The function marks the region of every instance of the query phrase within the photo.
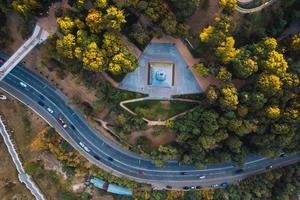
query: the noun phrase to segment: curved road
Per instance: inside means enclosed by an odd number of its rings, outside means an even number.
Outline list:
[[[267,2],[266,2],[259,6],[258,7],[246,9],[239,6],[236,7],[236,10],[239,12],[244,14],[257,12],[260,11],[276,2],[278,0],[271,0]]]
[[[223,182],[234,182],[252,174],[263,172],[267,166],[272,165],[278,167],[294,163],[300,160],[300,154],[288,157],[280,158],[273,160],[256,156],[249,156],[245,165],[243,172],[236,174],[236,168],[229,164],[210,166],[206,169],[198,170],[189,165],[181,165],[176,161],[168,161],[163,168],[156,167],[151,160],[140,157],[140,156],[128,151],[113,143],[90,127],[84,117],[74,108],[67,104],[68,101],[64,95],[43,78],[18,64],[0,83],[0,88],[13,96],[25,104],[38,114],[75,148],[88,159],[100,167],[119,176],[125,176],[140,182],[152,184],[156,188],[164,188],[167,184],[173,188],[180,189],[184,186],[209,186],[213,184],[219,184]],[[60,118],[70,126],[64,129],[58,120]],[[53,113],[48,112],[46,108],[51,108]],[[206,179],[198,179],[205,174]]]

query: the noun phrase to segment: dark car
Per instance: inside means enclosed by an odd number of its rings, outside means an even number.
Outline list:
[[[281,153],[280,156],[281,158],[286,157],[287,157],[287,154],[283,153]]]
[[[187,186],[184,186],[183,189],[185,190],[189,190],[191,188]]]
[[[234,172],[237,174],[243,173],[245,171],[242,169],[238,169]]]
[[[38,103],[40,106],[44,106],[45,105],[42,101],[38,101]]]
[[[203,187],[200,186],[196,186],[196,189],[201,189]]]
[[[173,188],[169,185],[167,185],[166,187],[167,189],[171,189]]]
[[[71,129],[76,130],[76,129],[72,124],[70,125]]]
[[[100,160],[100,157],[96,155],[93,156],[93,157],[98,160]]]
[[[186,173],[188,172],[182,172],[179,174],[184,175],[188,174]]]
[[[107,159],[112,162],[113,160],[114,162],[114,159],[110,157],[107,158]]]

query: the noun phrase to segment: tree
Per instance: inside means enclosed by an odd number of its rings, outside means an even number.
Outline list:
[[[72,31],[73,31],[75,27],[75,23],[74,22],[70,17],[67,16],[62,18],[61,17],[57,18],[57,23],[59,27],[62,32],[63,33],[65,34],[72,33]]]
[[[193,65],[193,69],[194,67],[195,69],[199,75],[204,77],[208,77],[209,73],[209,71],[205,66],[203,63],[201,63]]]
[[[211,103],[211,104],[216,102],[217,98],[218,100],[219,93],[218,89],[215,87],[210,85],[210,86],[207,87],[206,93],[206,97],[209,103]]]
[[[92,33],[100,33],[105,27],[104,19],[101,12],[94,9],[90,9],[86,18],[86,23]]]
[[[75,37],[74,35],[69,33],[70,34],[68,34],[62,38],[61,38],[56,41],[56,48],[57,52],[65,57],[70,59],[74,58],[74,52],[76,45]]]
[[[232,74],[226,69],[228,68],[222,67],[221,67],[217,75],[217,79],[225,83],[229,83],[230,82],[232,78]]]
[[[26,16],[27,16],[32,13],[33,10],[38,8],[42,6],[40,5],[39,1],[35,0],[13,0],[12,3],[12,5],[14,9],[15,10],[20,13]]]
[[[258,65],[255,57],[253,58],[248,50],[243,49],[242,48],[234,59],[232,64],[234,73],[237,77],[245,79],[252,75],[256,72],[258,71]]]
[[[176,32],[177,24],[176,19],[170,19],[166,18],[162,20],[160,24],[160,25],[163,29],[164,32],[169,35],[174,35]]]
[[[127,52],[123,52],[125,53],[119,53],[113,56],[108,66],[108,70],[115,74],[126,73],[134,71],[136,68],[138,63],[136,58],[131,54]]]
[[[83,61],[85,67],[90,70],[95,71],[101,72],[105,70],[106,68],[106,56],[104,51],[99,49],[97,44],[95,42],[91,42],[87,47],[86,51],[83,53],[83,57],[82,61]]]
[[[233,37],[227,37],[224,42],[221,43],[216,49],[216,56],[221,62],[226,63],[230,62],[231,61],[235,58],[239,51],[240,50],[235,49],[234,47],[235,41]]]
[[[112,57],[120,52],[124,51],[125,47],[122,44],[120,39],[116,34],[112,33],[106,32],[103,37],[102,43],[103,42],[102,48],[106,51],[108,56],[111,57]]]
[[[219,3],[220,7],[223,9],[224,13],[228,14],[232,14],[234,11],[237,5],[237,0],[220,0]]]
[[[273,73],[279,77],[284,77],[288,67],[288,65],[283,56],[283,55],[274,50],[269,53],[267,58],[263,63],[265,70],[270,73]]]
[[[173,8],[174,12],[176,16],[179,21],[183,21],[193,15],[198,8],[199,8],[201,0],[191,0],[187,1],[177,0],[170,0],[171,8]]]
[[[221,88],[221,97],[219,99],[220,107],[224,110],[233,110],[237,109],[237,106],[239,102],[236,88],[232,85],[227,85]]]
[[[119,9],[115,7],[111,7],[106,10],[106,12],[105,19],[107,23],[108,27],[112,28],[116,30],[121,30],[121,25],[125,23],[127,23],[126,22],[123,10],[119,10]]]
[[[270,106],[266,108],[266,116],[271,119],[275,119],[280,117],[280,108],[276,105],[272,105],[274,106]]]
[[[291,46],[292,46],[292,50],[296,52],[300,52],[300,34],[296,34],[298,35],[294,35],[292,39]]]
[[[281,91],[282,87],[282,82],[278,76],[270,74],[263,73],[261,74],[260,74],[257,81],[256,86],[258,89],[260,91],[266,95],[268,96],[272,96],[276,94]]]
[[[107,0],[95,0],[95,3],[94,3],[97,8],[102,8],[100,9],[105,8],[106,8],[108,3]]]

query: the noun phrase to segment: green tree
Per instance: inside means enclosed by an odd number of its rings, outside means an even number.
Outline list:
[[[199,75],[204,77],[208,77],[209,73],[209,70],[207,69],[203,63],[201,63],[193,65],[193,69],[194,67]]]
[[[176,16],[179,21],[183,21],[193,15],[198,8],[199,8],[201,0],[191,0],[187,1],[177,0],[170,0],[171,8],[173,8],[174,12]]]
[[[256,58],[253,58],[248,50],[243,49],[242,48],[234,59],[232,64],[234,73],[237,77],[245,79],[252,75],[256,72],[258,71],[258,65],[256,61]]]
[[[217,75],[217,79],[225,83],[229,83],[230,82],[232,78],[232,74],[228,71],[226,67],[221,67]]]

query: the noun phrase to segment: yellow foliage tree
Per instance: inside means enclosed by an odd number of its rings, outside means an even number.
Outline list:
[[[104,23],[104,19],[101,12],[97,10],[93,9],[90,9],[88,14],[85,20],[86,20],[86,23],[92,33],[100,33],[103,29],[105,27]]]
[[[47,149],[47,145],[45,143],[44,139],[44,135],[49,129],[48,127],[44,129],[37,133],[37,134],[30,145],[30,149],[33,151],[39,151]]]
[[[112,28],[116,30],[121,30],[121,25],[125,23],[127,23],[126,22],[123,10],[119,10],[119,9],[115,7],[111,7],[106,10],[107,14],[106,13],[105,18],[108,24],[107,25]]]
[[[216,51],[216,55],[223,63],[227,63],[233,60],[239,52],[239,50],[235,49],[234,45],[235,43],[235,41],[233,37],[227,37],[225,41],[221,43],[219,47],[217,47]]]
[[[58,26],[62,32],[62,33],[67,34],[72,32],[75,27],[75,23],[74,22],[70,17],[66,16],[67,17],[61,18],[62,17],[57,18],[56,23],[57,21]]]

